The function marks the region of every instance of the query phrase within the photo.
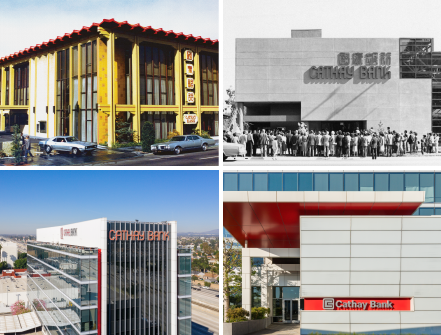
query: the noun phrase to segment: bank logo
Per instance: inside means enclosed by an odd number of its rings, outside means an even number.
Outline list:
[[[334,299],[332,298],[324,298],[323,301],[323,309],[332,310],[334,309]]]

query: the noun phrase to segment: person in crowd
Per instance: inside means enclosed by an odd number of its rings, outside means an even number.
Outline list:
[[[330,140],[330,136],[328,131],[326,130],[322,138],[323,144],[324,153],[324,157],[329,157]]]
[[[238,133],[235,133],[233,134],[232,143],[239,143],[239,138]]]
[[[412,153],[414,152],[414,135],[412,130],[410,130],[409,137],[408,135],[407,141],[409,148],[409,152]]]
[[[342,155],[343,142],[344,136],[341,130],[339,130],[338,133],[337,137],[336,135],[337,144],[336,149],[336,153],[337,157],[341,157]]]
[[[286,135],[286,142],[288,155],[292,156],[293,155],[292,140],[293,135],[291,131],[290,129]]]
[[[374,133],[371,140],[370,145],[371,149],[372,159],[377,159],[377,157],[378,141],[376,133]]]
[[[257,154],[257,148],[259,147],[260,143],[260,137],[256,130],[254,130],[253,133],[253,156],[256,156]]]
[[[440,134],[436,133],[434,135],[434,141],[435,151],[436,155],[438,153],[439,139],[439,135]]]
[[[351,144],[350,142],[351,148],[351,156],[357,156],[357,151],[358,137],[356,133],[353,133],[351,137]]]
[[[247,139],[246,143],[247,155],[248,157],[252,157],[252,151],[254,143],[253,136],[253,135],[250,130],[246,135],[247,136],[246,141]]]
[[[26,136],[24,140],[25,161],[26,160],[27,162],[27,158],[29,154],[32,158],[34,157],[31,152],[31,141],[29,137],[30,136]]]
[[[382,132],[381,131],[378,137],[378,150],[377,155],[385,156],[385,142],[384,133]]]
[[[301,141],[302,155],[304,158],[307,154],[307,149],[308,137],[306,132],[301,136]]]
[[[316,155],[319,156],[321,155],[322,149],[322,135],[320,131],[318,131],[315,139],[316,149]]]
[[[275,134],[271,136],[272,144],[273,156],[273,160],[277,160],[277,155],[279,152],[281,146],[277,136]]]
[[[299,141],[300,137],[298,132],[297,129],[291,139],[292,154],[293,156],[297,156],[298,149],[299,145]]]
[[[245,146],[246,146],[247,138],[247,132],[245,129],[241,135],[240,133],[239,139],[239,143]]]
[[[315,137],[314,132],[311,130],[308,135],[308,156],[310,157],[314,157]]]
[[[426,144],[427,138],[426,140],[426,135],[423,135],[423,138],[421,140],[421,152],[423,156],[424,154],[424,153],[426,150]]]
[[[261,158],[266,157],[267,152],[266,147],[267,147],[267,143],[268,139],[267,134],[266,134],[264,129],[262,129],[260,136],[260,146]]]

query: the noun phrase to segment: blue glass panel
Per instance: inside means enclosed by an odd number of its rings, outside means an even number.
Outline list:
[[[358,174],[354,173],[345,173],[344,176],[344,183],[345,191],[359,191],[359,187],[358,182],[359,178]]]
[[[374,190],[377,191],[388,191],[389,189],[389,174],[387,173],[375,173],[374,176]]]
[[[434,173],[420,173],[419,178],[420,176],[420,191],[425,191],[425,202],[428,203],[433,203],[434,201]]]
[[[372,191],[374,190],[373,185],[373,174],[371,173],[360,173],[360,179],[359,177],[360,183],[360,191]]]
[[[314,191],[328,191],[328,174],[326,173],[315,173],[314,176]]]
[[[294,299],[298,299],[299,297],[299,291],[300,287],[296,287],[292,286],[294,287],[283,287],[283,299],[290,299],[288,300]]]
[[[343,184],[343,173],[330,173],[329,176],[329,190],[332,191],[343,191],[344,189]]]
[[[268,177],[267,173],[254,173],[254,185],[253,190],[256,191],[268,191]]]
[[[232,238],[232,235],[228,232],[226,228],[223,228],[223,237],[226,238]]]
[[[253,189],[252,180],[253,176],[252,173],[239,173],[238,180],[238,190],[241,191],[252,191]]]
[[[434,191],[435,197],[435,202],[441,202],[441,173],[435,173],[435,187]]]
[[[283,176],[284,181],[283,182],[283,190],[286,191],[296,191],[298,190],[297,183],[297,173],[284,173]]]
[[[224,191],[237,191],[238,189],[238,177],[237,173],[224,173],[224,177],[223,182]]]
[[[299,186],[298,190],[301,191],[312,191],[313,189],[313,182],[312,173],[299,173]]]
[[[282,173],[268,173],[268,190],[271,191],[282,191],[283,189],[283,177]]]
[[[435,215],[441,215],[441,208],[435,208]]]
[[[390,173],[389,177],[390,183],[389,191],[403,191],[404,189],[404,174],[402,173]]]
[[[405,176],[405,191],[419,191],[419,174],[417,173],[406,173]]]
[[[419,209],[418,209],[411,215],[418,216],[419,214]]]
[[[419,208],[419,215],[422,216],[429,216],[434,215],[434,208]]]

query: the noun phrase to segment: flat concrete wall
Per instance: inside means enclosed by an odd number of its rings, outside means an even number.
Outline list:
[[[271,317],[259,320],[252,320],[241,322],[227,323],[223,323],[223,335],[242,335],[251,333],[267,328],[271,323]]]
[[[419,216],[397,217],[347,217],[333,217],[339,221],[330,223],[325,217],[301,217],[300,227],[301,231],[301,298],[312,297],[383,297],[387,298],[402,297],[413,297],[413,311],[301,311],[301,334],[332,332],[386,334],[439,334],[441,329],[441,216],[423,217]]]
[[[377,129],[381,120],[385,128],[389,126],[398,131],[413,130],[421,134],[431,131],[431,79],[399,79],[399,39],[335,39],[313,38],[269,38],[264,39],[236,39],[236,101],[242,103],[253,102],[276,103],[301,102],[301,121],[367,121],[367,127]],[[309,72],[310,66],[337,66],[337,55],[341,52],[360,52],[364,54],[370,52],[391,52],[391,79],[360,79],[356,65],[353,79],[310,79]]]

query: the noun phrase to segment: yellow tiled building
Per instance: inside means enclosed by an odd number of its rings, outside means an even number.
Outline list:
[[[9,130],[14,124],[19,124],[25,134],[41,137],[50,137],[60,135],[72,135],[82,140],[111,145],[115,142],[115,129],[123,121],[135,131],[135,140],[139,138],[144,121],[153,122],[157,138],[166,138],[168,133],[176,129],[181,134],[190,134],[194,128],[207,131],[212,135],[218,135],[219,123],[219,104],[218,41],[169,31],[120,22],[110,19],[92,25],[0,59],[0,130]]]

